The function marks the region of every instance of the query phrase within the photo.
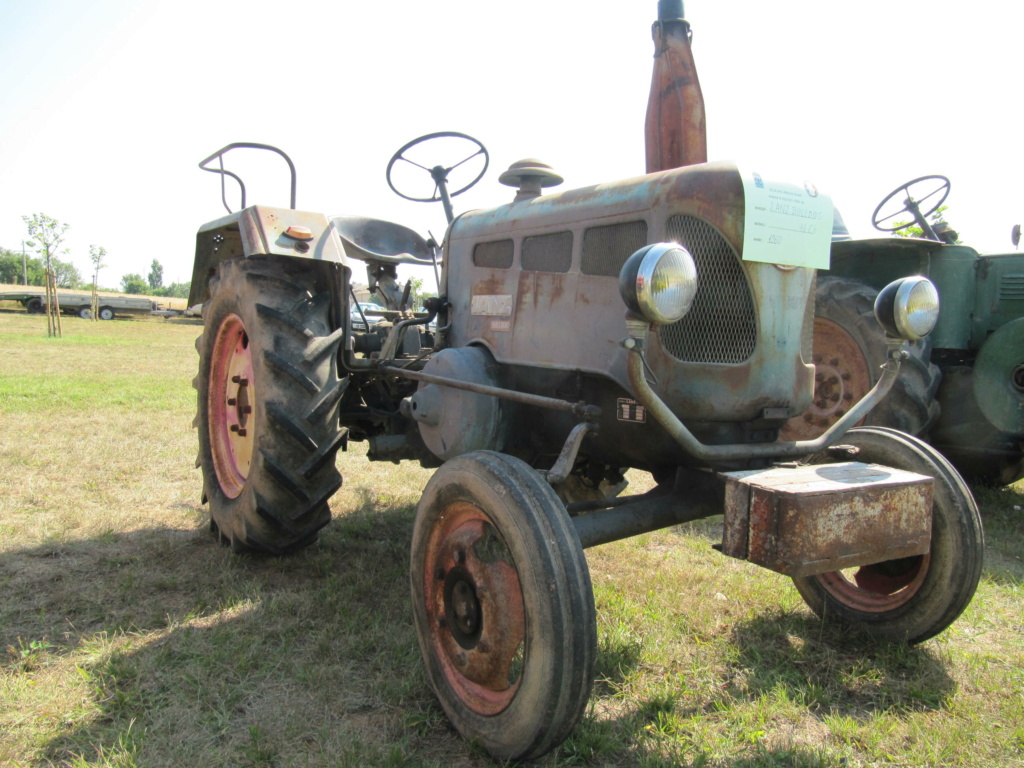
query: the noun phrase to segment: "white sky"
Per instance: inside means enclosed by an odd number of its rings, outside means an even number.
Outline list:
[[[454,200],[456,211],[505,203],[514,193],[496,180],[513,160],[537,156],[566,177],[564,189],[639,175],[644,171],[643,121],[650,79],[656,0],[487,2],[463,0],[228,2],[221,0],[0,0],[0,246],[19,251],[26,232],[21,216],[41,211],[69,224],[70,259],[89,280],[89,244],[103,245],[109,251],[100,284],[114,286],[127,271],[146,275],[154,257],[163,264],[165,283],[190,279],[196,228],[222,214],[217,176],[199,171],[197,162],[231,141],[274,143],[290,154],[298,167],[298,208],[323,212],[376,216],[442,235],[442,207],[401,201],[387,188],[383,172],[393,151],[417,135],[440,130],[458,130],[479,137],[491,151],[491,169],[477,187]],[[1024,220],[1020,142],[1024,4],[1005,2],[766,0],[685,0],[708,115],[709,159],[743,161],[813,179],[832,194],[854,236],[871,237],[870,212],[890,189],[916,176],[940,172],[953,180],[947,217],[965,241],[984,252],[1009,251],[1011,226]],[[286,168],[274,158],[247,161],[236,151],[227,166],[242,172],[252,202],[287,206]]]

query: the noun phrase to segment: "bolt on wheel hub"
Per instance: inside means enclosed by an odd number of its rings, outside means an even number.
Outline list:
[[[237,498],[241,493],[248,475],[253,455],[255,439],[251,416],[256,397],[253,386],[253,366],[248,337],[243,321],[237,315],[231,314],[225,318],[217,330],[211,357],[208,405],[208,423],[213,462],[221,490],[228,498]]]

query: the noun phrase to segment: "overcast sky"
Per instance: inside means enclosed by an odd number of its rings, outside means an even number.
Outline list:
[[[525,157],[539,157],[566,177],[564,189],[639,175],[644,171],[643,123],[650,78],[656,0],[483,2],[463,0],[364,2],[173,0],[3,0],[0,59],[0,246],[19,251],[26,234],[21,215],[43,212],[69,224],[70,258],[87,278],[89,244],[103,245],[109,253],[100,284],[115,285],[126,272],[146,274],[154,257],[163,264],[165,282],[189,280],[198,225],[223,215],[217,178],[196,168],[198,161],[231,141],[253,141],[281,146],[298,167],[298,208],[387,218],[440,236],[445,226],[441,207],[401,201],[388,189],[383,172],[392,153],[411,138],[433,131],[454,130],[475,135],[491,150],[491,168],[478,186],[455,200],[456,211],[501,204],[514,194],[496,181],[508,164]],[[973,3],[897,0],[857,2],[685,0],[707,110],[710,160],[738,160],[812,179],[830,192],[855,236],[872,236],[870,212],[890,189],[916,176],[941,172],[952,180],[947,217],[966,241],[984,252],[1010,251],[1010,227],[1024,219],[1020,141],[1024,4],[977,0]],[[249,202],[287,206],[287,180],[283,163],[228,156],[249,186]]]

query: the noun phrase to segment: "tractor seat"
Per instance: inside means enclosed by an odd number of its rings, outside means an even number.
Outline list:
[[[424,238],[416,232],[402,225],[387,221],[365,217],[343,216],[335,216],[330,219],[332,225],[341,239],[347,256],[355,259],[393,264],[433,265],[433,251]]]

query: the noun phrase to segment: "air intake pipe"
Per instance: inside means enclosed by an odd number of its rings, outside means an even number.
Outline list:
[[[691,32],[689,23],[683,18],[683,0],[658,0],[658,19],[651,28],[656,51],[645,127],[646,153],[646,171],[650,173],[707,161],[706,130],[704,102],[691,49]]]

